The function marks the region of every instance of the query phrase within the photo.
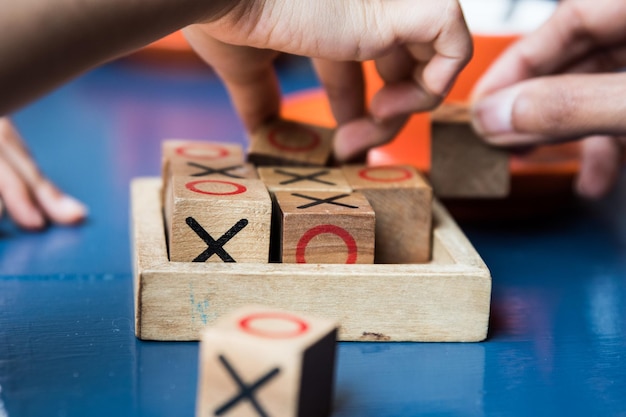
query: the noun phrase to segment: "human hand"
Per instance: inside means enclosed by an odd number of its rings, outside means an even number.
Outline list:
[[[626,65],[626,3],[609,0],[569,0],[561,3],[554,14],[541,28],[514,44],[495,62],[478,83],[473,93],[474,105],[474,128],[491,144],[502,146],[529,146],[575,139],[583,139],[581,168],[576,183],[577,192],[583,196],[595,198],[606,194],[616,181],[623,162],[626,143],[626,103],[623,98],[626,94],[626,73],[614,73]]]
[[[86,207],[73,198],[64,194],[46,178],[42,174],[33,160],[17,131],[8,118],[0,118],[0,216],[4,208],[16,223],[21,227],[31,230],[43,229],[48,221],[66,225],[78,223],[86,217]]]
[[[225,83],[236,109],[249,131],[280,113],[280,96],[278,84],[272,65],[278,51],[314,57],[316,69],[325,88],[338,125],[334,146],[335,156],[338,160],[349,160],[369,148],[390,141],[403,125],[409,114],[434,108],[447,93],[457,75],[471,57],[471,39],[457,0],[384,0],[364,1],[360,0],[297,2],[270,0],[259,2],[248,0],[240,3],[218,19],[186,28],[184,32],[191,45],[202,58],[212,66]],[[385,85],[374,97],[369,110],[365,107],[363,74],[359,61],[374,59]]]

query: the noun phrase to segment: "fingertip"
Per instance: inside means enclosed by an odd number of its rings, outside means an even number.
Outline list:
[[[333,142],[333,148],[334,158],[336,162],[341,163],[345,163],[349,161],[356,155],[360,152],[358,150],[359,146],[344,133],[344,129],[338,129],[335,135]]]
[[[575,192],[582,197],[590,199],[598,199],[607,195],[611,190],[617,181],[622,163],[622,155],[623,151],[616,138],[609,136],[594,136],[584,139],[582,144],[581,167],[575,185]]]
[[[421,112],[433,109],[442,101],[442,97],[431,95],[413,83],[403,82],[399,83],[386,85],[374,95],[370,105],[370,112],[373,119],[379,124],[388,122],[400,117],[405,117],[413,113]]]
[[[510,134],[514,132],[513,121],[513,107],[519,94],[519,89],[515,88],[507,88],[486,97],[474,103],[472,110],[472,124],[477,133],[478,133],[488,141],[493,140],[494,137],[506,134]]]
[[[71,225],[80,223],[88,216],[88,208],[80,201],[73,197],[63,193],[50,183],[46,183],[37,189],[36,196],[47,217],[54,223],[64,225]]]
[[[592,200],[596,200],[602,198],[607,194],[611,187],[609,183],[602,179],[589,177],[588,175],[579,175],[575,183],[575,191],[577,195],[584,198]]]
[[[88,209],[82,202],[68,195],[64,195],[58,202],[57,210],[53,219],[56,223],[67,225],[77,224],[85,220],[88,214]]]
[[[341,162],[353,161],[363,156],[371,148],[382,145],[392,140],[404,125],[408,117],[401,116],[381,123],[377,123],[371,118],[363,118],[349,122],[339,127],[336,132],[333,145],[336,159]]]

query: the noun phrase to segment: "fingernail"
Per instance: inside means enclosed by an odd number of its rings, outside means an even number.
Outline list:
[[[84,204],[72,197],[67,195],[65,195],[60,198],[58,202],[58,206],[59,210],[65,214],[65,216],[79,220],[86,217],[88,209]]]
[[[479,101],[473,106],[472,123],[475,130],[482,136],[486,138],[496,135],[515,132],[512,123],[513,106],[519,94],[519,89],[514,87],[500,91]]]

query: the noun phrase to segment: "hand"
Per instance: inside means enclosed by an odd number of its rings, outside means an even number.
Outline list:
[[[280,115],[280,93],[272,63],[278,51],[314,57],[316,69],[328,94],[332,110],[339,125],[334,145],[337,160],[348,160],[369,148],[391,140],[402,126],[409,113],[433,109],[447,93],[457,75],[470,58],[472,49],[470,36],[457,0],[341,0],[320,0],[301,2],[270,0],[259,2],[243,1],[218,19],[186,28],[185,35],[198,54],[212,66],[225,83],[235,106],[247,129],[252,130],[264,121]],[[375,95],[368,113],[365,107],[363,77],[359,61],[374,59],[385,86]]]
[[[490,144],[506,146],[524,146],[576,139],[583,139],[581,168],[576,186],[579,194],[589,197],[600,197],[608,192],[617,179],[623,161],[626,131],[626,73],[614,73],[626,65],[626,3],[609,0],[568,0],[560,4],[555,13],[540,29],[514,44],[496,61],[479,82],[474,91],[474,127]]]
[[[76,224],[86,217],[86,208],[75,199],[62,193],[46,178],[40,172],[19,135],[8,118],[0,118],[0,215],[4,208],[18,225],[26,229],[35,230],[45,227],[48,220],[60,224]]]

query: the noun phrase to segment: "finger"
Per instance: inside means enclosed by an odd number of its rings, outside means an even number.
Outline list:
[[[43,179],[33,191],[36,201],[42,207],[46,217],[56,224],[69,225],[77,224],[83,221],[88,215],[88,211],[85,205],[75,198],[65,194],[61,191],[47,179]]]
[[[4,193],[4,199],[11,216],[15,219],[14,211],[9,208],[13,198],[13,192],[17,199],[28,205],[32,204],[37,212],[55,223],[62,224],[74,224],[83,220],[87,214],[87,209],[82,203],[58,190],[48,179],[43,176],[23,142],[19,134],[8,119],[2,118],[0,122],[0,153],[5,165],[5,174],[9,176],[7,187],[15,191]],[[38,228],[39,223],[38,216],[26,214],[32,219],[34,227],[24,224],[22,225],[28,228]],[[21,224],[20,220],[15,221]]]
[[[388,54],[381,58],[376,60],[376,68],[385,85],[374,95],[371,104],[371,113],[378,120],[383,120],[435,107],[441,97],[432,97],[422,86],[416,85],[413,77],[414,73],[422,72],[426,61],[434,55],[431,47],[421,49],[430,49],[430,53],[424,50],[423,61],[415,61],[411,55],[405,47],[396,47]]]
[[[379,75],[386,83],[392,84],[401,82],[410,78],[416,62],[408,51],[405,46],[396,46],[387,54],[375,60],[376,68]],[[430,59],[434,54],[432,47],[428,47],[431,51],[427,57],[424,57],[424,61]]]
[[[566,75],[540,78],[523,82],[497,92],[475,103],[473,110],[473,124],[475,129],[488,142],[495,145],[530,145],[565,140],[598,134],[620,135],[626,133],[626,120],[623,116],[626,111],[626,102],[622,99],[626,93],[626,74],[584,75]]]
[[[472,53],[471,37],[464,21],[461,9],[456,2],[451,2],[449,8],[440,18],[446,19],[441,25],[441,29],[430,42],[407,43],[403,54],[395,51],[378,61],[378,68],[387,85],[377,93],[372,102],[371,111],[374,116],[380,119],[386,119],[421,111],[429,110],[437,106],[448,92],[455,79],[471,57]],[[412,61],[412,65],[407,72],[407,63]]]
[[[593,136],[582,141],[581,167],[575,185],[577,193],[582,196],[589,198],[599,198],[605,196],[613,187],[617,181],[621,169],[623,157],[623,146],[619,143],[620,139],[610,136]]]
[[[222,42],[206,34],[201,25],[196,25],[185,28],[184,33],[190,44],[199,56],[212,66],[224,83],[229,93],[234,106],[246,128],[250,131],[267,121],[278,116],[280,112],[280,91],[278,81],[271,62],[278,56],[276,52],[248,47],[231,45]]]
[[[623,22],[626,17],[626,3],[602,1],[608,8],[586,1],[568,1],[562,3],[551,17],[537,30],[514,44],[496,61],[477,83],[471,97],[479,98],[499,89],[509,86],[526,79],[551,74],[562,68],[569,67],[598,47],[613,45],[624,39]]]
[[[366,113],[365,104],[365,89],[363,73],[361,64],[356,62],[342,62],[317,59],[313,60],[314,67],[323,86],[327,94],[333,115],[339,125],[360,117],[364,117]]]
[[[45,218],[40,208],[34,203],[27,187],[22,178],[14,171],[9,163],[5,159],[0,156],[0,196],[4,202],[7,211],[10,217],[21,227],[31,230],[37,230],[45,227]]]
[[[339,127],[335,135],[334,142],[334,154],[338,162],[346,162],[354,159],[362,155],[371,148],[377,146],[387,143],[393,139],[404,125],[408,117],[399,117],[383,122],[376,122],[370,118],[360,118]]]

